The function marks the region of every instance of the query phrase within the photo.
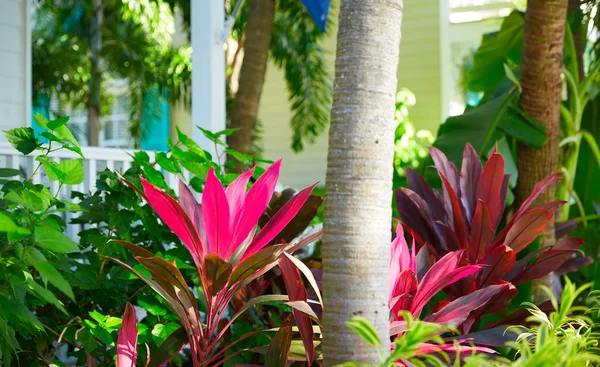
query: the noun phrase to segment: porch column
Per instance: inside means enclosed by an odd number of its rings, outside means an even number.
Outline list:
[[[192,0],[191,5],[191,42],[193,50],[192,59],[192,137],[202,148],[214,154],[214,144],[208,140],[196,126],[197,125],[213,132],[221,131],[226,128],[225,99],[225,58],[224,43],[221,38],[224,27],[224,4],[222,0]]]

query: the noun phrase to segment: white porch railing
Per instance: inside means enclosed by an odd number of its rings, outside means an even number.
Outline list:
[[[107,168],[113,170],[124,172],[130,168],[133,160],[132,155],[135,151],[119,149],[90,147],[81,147],[85,158],[83,163],[84,169],[84,181],[80,184],[71,187],[65,186],[61,187],[58,195],[60,199],[70,200],[72,190],[87,193],[96,192],[96,181],[99,172]],[[0,168],[15,168],[21,171],[23,177],[30,178],[38,164],[35,158],[41,154],[37,152],[24,156],[9,144],[4,142],[0,142]],[[58,182],[50,182],[44,171],[40,169],[40,173],[33,177],[33,183],[42,184],[50,188],[51,192],[55,194],[59,188]],[[50,158],[57,162],[81,157],[75,153],[67,150],[62,150],[51,153]],[[163,172],[166,182],[173,190],[178,191],[177,176],[168,172]],[[66,235],[77,241],[77,234],[82,228],[78,225],[68,224]],[[77,214],[64,213],[63,217],[67,223]],[[152,158],[153,153],[148,151]]]

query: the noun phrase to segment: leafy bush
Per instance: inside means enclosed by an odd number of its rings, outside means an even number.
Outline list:
[[[552,184],[560,180],[562,176],[557,173],[539,182],[531,194],[502,228],[509,177],[504,172],[504,158],[494,150],[484,167],[472,146],[467,144],[464,150],[461,172],[446,157],[442,152],[435,148],[429,149],[443,184],[442,194],[432,189],[419,174],[411,170],[407,171],[409,188],[400,188],[395,194],[398,211],[412,238],[420,245],[426,259],[430,256],[440,261],[446,254],[462,250],[461,262],[470,265],[486,265],[479,273],[473,274],[446,288],[451,301],[491,285],[504,284],[503,290],[492,298],[486,305],[471,313],[461,327],[464,333],[470,331],[483,314],[503,312],[517,293],[515,286],[544,276],[561,267],[583,242],[579,239],[572,237],[562,239],[553,246],[533,251],[517,260],[517,254],[525,249],[543,232],[552,219],[554,210],[565,203],[558,201],[547,203],[531,208],[535,200]]]
[[[166,362],[186,344],[190,344],[193,365],[219,365],[235,355],[224,356],[225,352],[239,341],[262,332],[256,331],[243,336],[226,346],[221,345],[221,338],[237,318],[244,312],[256,304],[269,301],[286,301],[292,308],[305,349],[306,359],[310,365],[314,357],[313,328],[311,318],[314,314],[307,302],[307,294],[298,272],[297,267],[315,284],[310,271],[300,262],[292,257],[292,253],[313,240],[315,236],[295,244],[282,244],[265,247],[290,223],[308,199],[313,187],[306,188],[284,204],[256,235],[257,225],[271,198],[279,175],[280,160],[267,170],[246,193],[246,188],[254,170],[243,173],[224,190],[213,169],[209,170],[202,198],[202,205],[198,204],[188,187],[180,181],[180,203],[144,179],[140,180],[144,191],[122,178],[131,187],[157,212],[161,219],[182,241],[190,253],[197,269],[206,307],[206,315],[202,321],[199,315],[196,299],[176,265],[153,254],[144,248],[123,240],[115,241],[131,251],[135,258],[145,268],[144,272],[135,269],[121,260],[110,258],[137,276],[161,296],[170,305],[182,324],[181,332],[176,331],[164,342],[171,347],[168,353],[159,355],[158,365]],[[249,300],[223,325],[221,321],[235,295],[245,286],[279,264],[289,296],[279,295],[263,295]]]
[[[75,299],[74,292],[64,273],[70,272],[67,254],[79,250],[79,245],[64,234],[66,224],[61,214],[65,212],[73,212],[79,209],[77,205],[58,198],[58,191],[63,186],[77,185],[84,180],[82,159],[69,159],[59,163],[52,160],[52,153],[61,149],[68,149],[82,156],[79,145],[65,125],[69,118],[48,121],[38,114],[35,121],[45,130],[41,135],[49,141],[45,146],[35,137],[32,127],[25,127],[4,131],[9,141],[17,150],[26,155],[35,152],[37,165],[31,177],[21,179],[22,171],[6,168],[0,170],[1,177],[18,177],[13,180],[2,180],[0,206],[0,355],[5,365],[10,366],[13,353],[17,350],[35,351],[33,355],[48,356],[47,343],[40,343],[39,339],[54,331],[47,324],[58,312],[67,315],[65,303]],[[34,176],[39,175],[42,166],[45,170],[48,179],[59,184],[55,193],[43,185],[33,183]],[[38,356],[32,357],[25,353],[23,359],[36,360]],[[53,313],[43,309],[48,305],[54,306]]]

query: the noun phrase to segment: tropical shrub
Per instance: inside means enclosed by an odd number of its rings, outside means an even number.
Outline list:
[[[176,265],[156,256],[144,248],[123,240],[114,240],[131,251],[135,258],[144,268],[143,272],[118,259],[109,258],[136,275],[161,296],[177,315],[183,326],[164,342],[171,346],[170,352],[159,356],[158,365],[167,362],[183,345],[190,344],[192,362],[196,366],[220,365],[236,354],[226,356],[225,352],[241,340],[263,332],[262,330],[249,333],[226,346],[221,345],[222,338],[232,324],[241,314],[258,303],[277,300],[284,301],[293,308],[300,336],[304,344],[306,358],[310,365],[314,357],[313,328],[311,318],[313,313],[307,302],[307,294],[297,269],[301,270],[308,277],[312,284],[316,283],[307,267],[290,255],[295,251],[317,238],[317,234],[295,244],[282,244],[267,246],[297,214],[309,197],[313,187],[305,188],[282,206],[257,234],[257,224],[271,199],[279,173],[280,161],[274,164],[245,192],[253,170],[243,173],[225,189],[217,178],[213,168],[209,170],[202,198],[202,205],[198,204],[187,185],[180,181],[180,203],[146,180],[141,178],[143,191],[123,178],[157,213],[163,222],[179,237],[190,253],[197,269],[207,313],[202,318],[198,311],[197,301]],[[289,297],[282,295],[263,295],[251,299],[229,318],[224,326],[222,322],[237,291],[279,264],[281,268]]]
[[[69,315],[64,304],[75,298],[73,289],[65,274],[71,272],[67,254],[79,250],[79,245],[64,234],[66,224],[61,213],[79,210],[77,205],[57,197],[60,187],[76,185],[83,181],[83,168],[82,159],[72,159],[55,162],[52,158],[52,153],[61,149],[68,149],[83,157],[78,143],[65,125],[69,118],[48,121],[36,114],[36,122],[45,130],[40,134],[49,142],[44,145],[35,136],[32,128],[25,127],[4,131],[9,142],[24,155],[34,154],[36,167],[30,177],[24,177],[20,169],[0,168],[1,185],[0,196],[0,355],[5,365],[10,366],[15,351],[22,350],[22,361],[52,358],[55,353],[50,336],[54,331],[49,325],[52,319]],[[42,166],[49,181],[58,183],[56,192],[41,184],[34,184],[34,178],[41,173]]]
[[[565,203],[558,200],[531,208],[536,199],[552,184],[561,180],[561,173],[554,174],[539,182],[527,199],[502,228],[509,177],[504,172],[504,158],[494,150],[484,167],[476,152],[468,143],[464,150],[461,171],[439,150],[431,147],[430,151],[443,186],[441,194],[430,187],[420,175],[411,170],[407,171],[408,187],[397,190],[395,195],[398,211],[403,222],[412,237],[428,255],[440,261],[446,254],[462,250],[461,263],[471,265],[485,265],[480,272],[467,276],[445,289],[451,300],[495,284],[503,284],[505,288],[484,306],[473,312],[461,326],[463,332],[469,332],[482,315],[502,312],[518,292],[515,286],[542,277],[559,268],[569,257],[576,253],[582,241],[573,237],[563,238],[553,246],[533,251],[517,260],[517,254],[527,248],[546,228],[554,216],[554,211]]]

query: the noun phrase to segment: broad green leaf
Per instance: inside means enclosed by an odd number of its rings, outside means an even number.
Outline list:
[[[177,126],[177,128],[178,138],[182,144],[186,147],[192,152],[196,154],[201,158],[204,160],[210,160],[210,158],[207,154],[207,152],[200,147],[195,141],[191,139],[186,135],[181,132]]]
[[[33,247],[28,247],[24,253],[25,253],[24,258],[25,262],[30,265],[34,265],[34,264],[47,261],[45,257],[37,248]]]
[[[58,164],[58,168],[65,173],[65,176],[61,183],[72,185],[76,185],[81,183],[84,179],[83,161],[80,159],[72,159],[63,161]]]
[[[468,89],[472,91],[486,91],[498,85],[505,76],[504,64],[509,60],[515,64],[520,64],[524,24],[524,17],[522,13],[515,11],[505,18],[499,31],[495,33],[483,35],[481,44],[473,56],[473,66],[467,72],[466,80]]]
[[[248,154],[241,153],[237,151],[230,149],[226,149],[225,152],[230,155],[232,156],[239,161],[244,164],[248,164],[252,162],[252,156]]]
[[[58,271],[57,269],[48,262],[40,262],[33,265],[38,271],[42,277],[52,284],[70,298],[74,301],[74,295],[72,289],[70,285]]]
[[[38,284],[28,272],[24,272],[27,283],[30,287],[30,291],[42,299],[51,304],[55,306],[62,312],[66,315],[68,314],[64,307],[63,303],[57,299],[55,295],[52,292]]]
[[[12,219],[5,214],[0,212],[0,232],[14,233],[23,234],[25,235],[31,233],[28,229],[20,227],[15,224]]]
[[[9,130],[3,130],[8,140],[12,145],[16,149],[23,154],[27,155],[33,151],[38,147],[39,143],[35,137],[33,129],[30,127],[22,127],[20,128],[16,128]]]
[[[156,162],[164,169],[169,172],[174,173],[179,173],[180,171],[175,161],[167,156],[165,152],[160,152],[156,154]]]
[[[151,333],[154,337],[154,340],[159,344],[163,342],[166,339],[174,332],[180,328],[180,325],[176,323],[172,323],[162,324],[155,324]]]
[[[40,226],[35,228],[34,232],[35,240],[39,246],[45,249],[58,253],[67,253],[72,252],[78,250],[78,245],[67,236],[61,232],[52,228],[48,226]]]
[[[21,175],[21,171],[17,169],[9,168],[0,168],[0,177],[10,177],[19,176]]]
[[[71,132],[66,125],[65,125],[69,118],[67,117],[60,118],[55,120],[49,121],[43,116],[41,114],[37,113],[34,117],[35,122],[41,127],[45,129],[54,131],[57,137],[70,143],[79,148],[79,144]]]
[[[98,347],[98,343],[95,336],[93,335],[92,334],[88,328],[84,328],[84,329],[80,331],[77,335],[77,340],[81,342],[84,349],[88,352],[90,352],[94,350]]]
[[[43,166],[50,181],[64,181],[66,177],[66,173],[61,170],[58,163],[54,161],[49,160],[47,156],[39,156],[35,159],[43,164]]]
[[[47,127],[50,130],[55,130],[60,127],[64,125],[69,121],[69,117],[67,115],[66,117],[62,117],[48,122]]]

